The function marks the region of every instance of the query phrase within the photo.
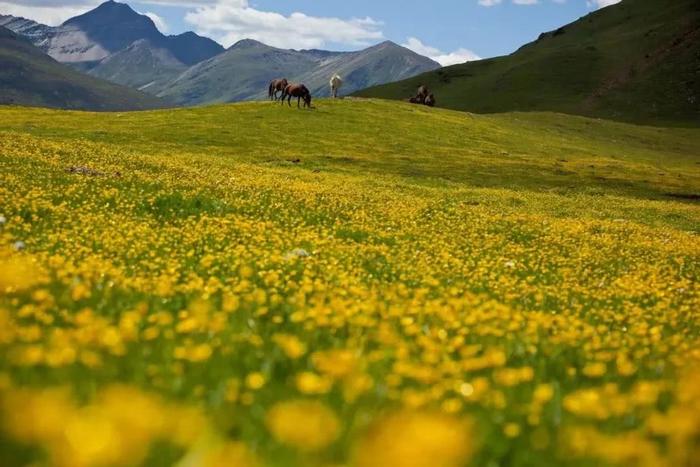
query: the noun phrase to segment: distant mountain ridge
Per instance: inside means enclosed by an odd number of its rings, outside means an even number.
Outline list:
[[[362,90],[357,96],[402,99],[413,94],[420,84],[427,84],[436,95],[438,106],[459,110],[486,113],[510,111],[552,111],[636,122],[700,123],[700,0],[624,0],[619,3],[596,11],[572,23],[543,34],[535,41],[522,47],[511,55],[446,67],[402,81]]]
[[[247,38],[235,44],[225,52],[190,68],[162,88],[156,95],[180,105],[192,105],[216,102],[226,102],[266,98],[268,83],[273,79],[285,77],[292,81],[305,83],[315,97],[326,97],[330,95],[328,80],[337,72],[344,80],[342,94],[348,94],[368,86],[394,81],[439,68],[439,64],[410,50],[388,41],[357,52],[335,52],[316,50],[291,50],[275,48]]]
[[[295,51],[272,48],[257,41],[247,39],[238,42],[223,53],[202,62],[188,69],[164,86],[156,95],[165,96],[177,105],[192,105],[208,103],[220,103],[246,100],[263,96],[271,79],[284,76],[301,75],[306,70],[315,65],[316,59]]]
[[[42,49],[43,43],[51,34],[54,28],[53,27],[38,23],[32,20],[20,17],[16,17],[11,15],[4,15],[0,14],[0,27],[4,27],[18,35],[26,38],[35,45]]]
[[[414,76],[421,73],[442,68],[438,62],[418,54],[389,40],[363,50],[325,58],[317,69],[311,70],[299,78],[300,81],[307,83],[312,91],[319,95],[326,96],[330,95],[328,80],[336,73],[340,75],[344,81],[342,92],[348,94],[370,86],[391,82]]]
[[[62,108],[69,109],[110,111],[121,110],[139,110],[163,107],[163,102],[149,95],[88,76],[70,67],[59,63],[22,37],[0,25],[0,104],[10,104]]]
[[[188,32],[175,36],[166,36],[161,33],[150,18],[135,11],[128,5],[110,0],[92,10],[68,20],[58,27],[45,26],[27,19],[0,15],[0,24],[31,40],[33,44],[58,61],[75,65],[83,69],[90,69],[109,56],[126,48],[138,40],[146,40],[158,47],[167,50],[183,64],[189,66],[223,52],[224,48],[213,40],[199,36],[192,32]]]
[[[186,65],[176,58],[169,49],[161,47],[146,39],[141,39],[134,42],[126,48],[107,57],[89,71],[90,75],[127,86],[148,92],[148,88],[156,89],[159,84],[167,82],[187,69]]]
[[[241,40],[226,50],[214,41],[189,32],[174,36],[166,36],[160,33],[150,18],[135,11],[128,5],[110,0],[92,10],[68,20],[58,27],[46,26],[27,19],[0,15],[0,24],[23,36],[54,59],[96,77],[161,97],[176,105],[194,105],[265,98],[269,80],[281,77],[306,84],[315,96],[325,97],[330,94],[328,81],[336,72],[344,78],[343,95],[363,88],[406,78],[439,68],[439,63],[389,41],[356,52],[337,52],[321,50],[290,50],[271,47],[251,39]]]

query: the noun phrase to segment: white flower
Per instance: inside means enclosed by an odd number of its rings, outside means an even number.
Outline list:
[[[301,258],[310,257],[311,255],[310,253],[303,249],[300,248],[292,250],[285,255],[285,259]]]

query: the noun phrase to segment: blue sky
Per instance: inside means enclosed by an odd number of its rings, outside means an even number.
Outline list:
[[[240,39],[250,37],[275,46],[287,48],[321,48],[339,50],[354,50],[385,40],[392,40],[446,64],[510,53],[526,42],[534,40],[540,33],[570,22],[594,10],[620,0],[435,0],[424,2],[412,2],[404,0],[143,0],[136,2],[127,2],[137,11],[149,14],[164,33],[174,34],[189,30],[211,37],[227,46]],[[94,7],[101,0],[0,0],[0,13],[18,14],[49,24],[57,24],[71,16]]]

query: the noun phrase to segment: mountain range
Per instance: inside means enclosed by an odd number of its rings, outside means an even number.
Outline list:
[[[271,47],[256,41],[244,40],[226,50],[214,41],[189,32],[175,36],[163,36],[149,17],[139,14],[127,5],[110,0],[82,15],[70,19],[54,28],[27,19],[0,15],[0,24],[26,38],[51,57],[98,78],[144,91],[175,105],[189,105],[257,99],[265,97],[267,86],[271,79],[286,77],[291,81],[304,82],[315,96],[329,96],[328,80],[335,73],[341,74],[345,81],[343,91],[347,93],[439,68],[439,63],[389,41],[358,52],[333,52],[318,50],[288,50]]]
[[[86,75],[68,66],[59,63],[27,40],[6,28],[0,26],[0,104],[14,104],[71,109],[108,110],[138,110],[164,106],[162,101],[152,96]]]
[[[146,108],[168,105],[185,106],[266,98],[266,87],[271,79],[282,77],[305,83],[317,98],[329,95],[328,78],[338,72],[346,81],[341,93],[403,100],[414,94],[419,84],[427,84],[436,95],[438,106],[481,113],[513,111],[552,111],[643,123],[700,124],[700,2],[696,0],[623,0],[617,4],[596,11],[572,23],[543,34],[510,55],[442,68],[436,62],[388,41],[357,52],[332,52],[320,50],[291,50],[272,47],[253,40],[243,40],[226,49],[215,42],[190,32],[174,36],[161,35],[152,20],[125,4],[109,1],[54,28],[21,18],[0,15],[0,24],[17,33],[11,36],[4,30],[0,79],[1,101],[71,108],[106,109]],[[132,88],[116,87],[106,81]]]
[[[171,81],[154,90],[157,95],[179,105],[188,105],[215,102],[226,102],[266,98],[267,86],[272,79],[286,77],[291,81],[305,83],[315,97],[326,97],[330,95],[328,80],[337,72],[344,80],[343,93],[351,93],[366,87],[409,77],[422,72],[439,68],[440,64],[389,41],[357,52],[330,52],[318,50],[287,50],[271,47],[253,40],[244,40],[235,44],[225,52],[188,69]]]
[[[438,106],[481,113],[512,111],[552,111],[644,123],[653,122],[700,124],[700,0],[624,0],[620,3],[596,11],[572,23],[543,34],[535,41],[522,47],[511,55],[447,67],[402,81],[362,90],[357,96],[404,99],[414,94],[419,85],[426,84],[437,96]]]
[[[209,58],[222,52],[224,48],[213,40],[189,32],[174,36],[166,36],[160,33],[151,19],[134,11],[130,6],[110,0],[88,12],[70,19],[56,27],[47,26],[27,19],[0,15],[0,24],[20,35],[27,37],[35,45],[57,61],[70,64],[85,70],[89,70],[99,65],[105,58],[128,47],[138,40],[146,40],[154,46],[167,50],[181,63],[188,66]]]

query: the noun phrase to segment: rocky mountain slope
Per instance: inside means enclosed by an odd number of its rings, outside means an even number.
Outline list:
[[[6,28],[0,26],[0,104],[12,104],[87,110],[139,110],[164,106],[163,102],[152,96],[88,76],[56,61],[25,39]]]
[[[253,40],[244,40],[234,45],[224,53],[191,67],[156,94],[181,105],[248,100],[265,98],[267,86],[272,79],[285,77],[292,81],[305,83],[315,97],[329,96],[328,80],[337,72],[345,79],[342,93],[347,94],[369,86],[404,78],[441,67],[438,63],[391,42],[387,42],[356,52],[332,52],[316,50],[288,50],[271,47]]]
[[[105,58],[95,67],[89,71],[91,75],[154,94],[155,90],[187,69],[186,65],[176,58],[168,49],[160,47],[144,38],[133,43],[128,47]]]
[[[184,65],[189,66],[223,52],[223,47],[214,41],[189,32],[174,36],[166,36],[161,33],[150,18],[135,11],[128,5],[110,0],[82,15],[70,19],[57,27],[42,25],[30,20],[9,16],[0,16],[0,24],[29,39],[35,45],[59,62],[68,63],[85,70],[91,69],[98,66],[102,60],[130,46],[136,41],[145,40],[155,48],[167,50],[175,58]]]
[[[288,50],[271,47],[253,40],[243,40],[226,50],[215,42],[190,32],[174,36],[165,36],[159,32],[151,19],[134,11],[130,6],[110,0],[82,15],[69,19],[59,27],[50,27],[30,20],[8,16],[0,16],[0,24],[25,37],[51,57],[96,77],[162,97],[178,105],[193,105],[265,98],[267,85],[273,79],[281,77],[306,84],[315,96],[329,96],[328,80],[336,73],[344,78],[343,95],[366,87],[403,79],[441,67],[438,63],[391,42],[385,42],[357,52],[334,52],[319,50]]]

